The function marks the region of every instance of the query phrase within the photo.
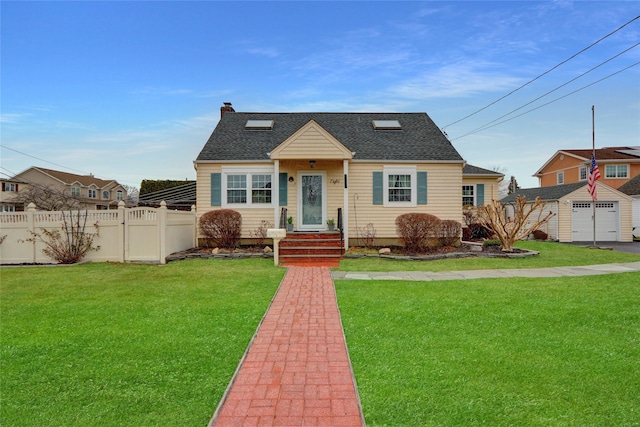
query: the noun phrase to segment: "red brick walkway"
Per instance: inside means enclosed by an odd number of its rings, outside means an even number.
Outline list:
[[[289,267],[285,277],[231,385],[208,426],[364,426],[337,305],[335,290],[329,269],[325,267]]]

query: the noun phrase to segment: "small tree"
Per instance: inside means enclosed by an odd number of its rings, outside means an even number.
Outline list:
[[[93,247],[94,238],[98,236],[99,227],[97,223],[93,224],[95,232],[86,232],[87,225],[88,213],[85,209],[84,214],[79,210],[75,212],[69,211],[67,215],[62,210],[62,228],[50,230],[42,228],[40,233],[32,231],[30,231],[32,237],[26,240],[32,242],[40,241],[46,246],[41,250],[45,255],[61,264],[72,264],[81,261],[90,250],[99,250],[99,247]]]
[[[233,249],[238,246],[241,234],[242,218],[240,213],[234,210],[228,209],[220,209],[205,213],[199,220],[200,233],[207,239],[207,243],[222,248],[229,249]]]
[[[518,196],[513,206],[514,210],[514,214],[513,218],[507,216],[505,206],[499,201],[495,200],[478,208],[478,216],[480,220],[484,225],[492,230],[496,237],[500,241],[502,251],[511,252],[516,241],[523,239],[549,221],[555,214],[549,211],[546,215],[543,216],[546,203],[537,197],[533,203],[528,204],[526,198],[522,196]],[[533,214],[535,219],[531,219]]]

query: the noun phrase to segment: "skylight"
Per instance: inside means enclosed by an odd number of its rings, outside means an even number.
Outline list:
[[[246,129],[255,130],[269,130],[273,129],[274,121],[272,120],[247,120],[245,127]]]
[[[375,130],[401,130],[402,128],[398,120],[373,120],[372,123]]]

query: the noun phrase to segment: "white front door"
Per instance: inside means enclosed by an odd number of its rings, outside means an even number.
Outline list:
[[[326,212],[326,196],[325,192],[326,184],[326,174],[323,172],[299,172],[298,179],[298,230],[316,231],[325,230]]]

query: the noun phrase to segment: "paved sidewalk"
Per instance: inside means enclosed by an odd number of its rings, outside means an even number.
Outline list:
[[[335,290],[329,269],[325,267],[289,267],[285,276],[243,360],[212,419],[209,426],[363,426],[364,421],[356,389],[337,304]]]
[[[597,275],[640,271],[640,262],[632,262],[630,263],[622,263],[568,267],[560,267],[529,269],[472,270],[460,271],[448,271],[436,272],[416,271],[394,272],[353,272],[335,271],[331,272],[333,279],[360,280],[403,280],[424,281],[478,279],[484,278],[537,277],[556,277]]]

